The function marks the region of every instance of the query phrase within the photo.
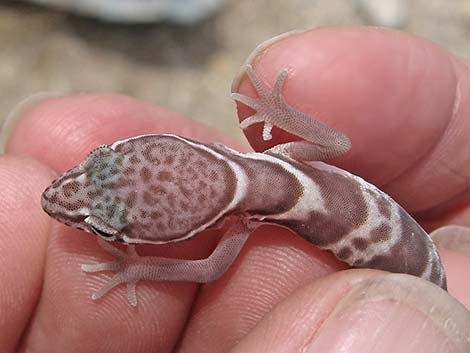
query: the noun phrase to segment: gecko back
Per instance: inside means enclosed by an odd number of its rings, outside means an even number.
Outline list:
[[[81,163],[53,182],[43,195],[42,200],[43,207],[50,215],[66,224],[97,234],[104,238],[132,243],[165,243],[188,238],[218,219],[233,199],[236,187],[236,179],[230,167],[202,144],[171,135],[147,135],[116,142],[111,145],[98,147]]]
[[[286,226],[313,244],[330,251],[339,259],[354,267],[379,269],[399,273],[405,273],[424,278],[446,289],[446,276],[436,247],[426,232],[404,209],[389,196],[361,178],[339,168],[320,162],[311,162],[307,164],[291,161],[293,175],[307,175],[314,183],[318,191],[317,199],[321,201],[314,206],[307,203],[312,197],[305,198],[304,212],[300,213],[268,216],[266,221]],[[308,191],[304,187],[303,196]]]

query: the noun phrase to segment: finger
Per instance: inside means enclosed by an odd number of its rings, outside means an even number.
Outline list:
[[[284,96],[289,104],[350,136],[353,148],[349,153],[336,161],[338,165],[380,186],[412,212],[421,211],[423,218],[429,210],[445,205],[437,216],[441,221],[434,226],[442,225],[451,212],[455,218],[460,211],[466,214],[458,220],[470,224],[470,218],[462,207],[456,210],[456,205],[468,204],[470,193],[455,199],[470,187],[470,165],[466,137],[470,131],[470,120],[465,118],[470,111],[470,77],[468,66],[442,49],[431,43],[404,33],[374,28],[337,27],[320,29],[283,36],[277,41],[262,46],[249,58],[261,80],[271,88],[283,68],[289,68],[289,74],[284,87]],[[290,137],[275,130],[272,144],[268,145],[261,140],[260,125],[247,129],[247,136],[256,150],[264,150],[273,144],[287,141]],[[243,76],[237,91],[252,96],[256,96],[250,82]],[[239,112],[241,119],[253,114],[252,110],[239,104]]]
[[[97,245],[93,236],[49,220],[51,239],[48,247],[43,288],[35,313],[24,338],[22,348],[26,351],[32,347],[39,351],[77,351],[124,352],[149,351],[157,347],[163,352],[172,350],[184,326],[198,287],[192,283],[155,283],[139,282],[137,290],[140,305],[135,309],[128,305],[125,286],[119,286],[95,303],[90,297],[113,275],[108,273],[92,275],[81,272],[81,264],[110,260]],[[221,136],[162,109],[121,96],[111,95],[80,95],[46,100],[28,109],[17,123],[8,141],[7,150],[9,154],[29,155],[59,172],[71,168],[85,157],[95,146],[133,135],[162,132],[175,132],[200,139],[221,140]],[[209,253],[215,238],[213,234],[196,242],[167,247],[159,247],[154,251],[145,248],[139,249],[139,253],[181,257],[204,257]],[[44,215],[39,206],[39,192],[33,200],[38,213]],[[17,266],[15,259],[10,261]],[[23,175],[30,175],[26,170]],[[133,339],[138,334],[139,340]]]
[[[94,148],[103,144],[108,144],[120,139],[146,134],[172,133],[202,141],[218,141],[234,146],[233,141],[220,133],[204,126],[158,107],[125,96],[113,94],[84,94],[76,96],[69,96],[50,98],[40,102],[33,100],[34,106],[23,109],[19,109],[21,116],[10,118],[17,121],[7,143],[6,149],[7,153],[27,155],[34,157],[58,171],[63,171],[76,165]]]
[[[33,160],[25,158],[1,156],[0,161],[0,189],[2,193],[0,204],[0,231],[1,237],[0,248],[0,339],[2,352],[13,352],[18,345],[33,313],[41,292],[50,222],[39,206],[40,195],[44,188],[49,182],[52,175],[48,169]]]
[[[463,353],[468,351],[470,338],[470,313],[458,302],[438,287],[426,281],[407,275],[392,275],[377,271],[351,270],[341,272],[325,278],[311,285],[305,286],[288,297],[260,321],[254,330],[247,335],[231,352],[284,352],[370,352],[374,351],[387,352],[439,352],[448,351]]]

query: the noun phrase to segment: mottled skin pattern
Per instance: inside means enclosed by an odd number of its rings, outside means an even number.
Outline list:
[[[419,276],[446,289],[445,274],[436,248],[427,234],[397,203],[374,186],[358,177],[320,161],[343,153],[351,147],[348,138],[287,105],[280,94],[288,71],[281,73],[272,93],[266,90],[249,66],[247,71],[259,95],[259,100],[237,94],[233,98],[256,109],[256,114],[242,123],[242,127],[261,122],[265,123],[263,138],[271,139],[271,129],[275,126],[295,134],[305,140],[278,145],[263,153],[242,154],[219,144],[204,144],[173,135],[143,135],[97,148],[81,163],[54,181],[42,196],[42,205],[45,211],[60,222],[97,234],[102,239],[127,243],[166,243],[188,239],[228,219],[233,223],[211,256],[203,260],[182,260],[139,256],[131,245],[127,254],[101,241],[102,246],[116,257],[115,262],[82,266],[88,272],[111,270],[117,273],[109,283],[92,296],[95,300],[120,283],[127,283],[129,303],[136,305],[135,285],[139,279],[209,282],[220,277],[235,259],[249,235],[261,223],[271,223],[288,227],[313,244],[330,251],[339,259],[355,267],[373,268]]]
[[[405,273],[425,278],[445,288],[445,277],[436,248],[424,230],[393,200],[374,186],[357,177],[337,168],[316,161],[307,167],[301,164],[295,165],[303,172],[313,179],[319,185],[322,198],[325,202],[326,212],[312,209],[305,219],[266,219],[269,221],[286,226],[316,245],[334,253],[336,257],[354,267],[373,268],[394,272]],[[333,210],[341,209],[341,216],[339,219]]]

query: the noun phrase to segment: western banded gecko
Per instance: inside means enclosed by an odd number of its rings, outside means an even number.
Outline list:
[[[331,252],[339,259],[354,267],[371,268],[414,275],[429,280],[446,290],[445,273],[435,246],[424,230],[392,198],[359,177],[321,161],[340,155],[350,150],[351,143],[346,136],[289,106],[283,99],[282,88],[288,73],[287,68],[281,72],[271,93],[257,78],[252,68],[248,65],[247,73],[258,94],[258,99],[234,93],[232,98],[256,110],[255,114],[241,122],[242,129],[256,123],[264,123],[262,139],[271,140],[271,128],[275,126],[303,139],[281,144],[260,153],[243,154],[217,143],[205,144],[175,135],[146,135],[134,137],[98,147],[88,155],[84,161],[55,180],[42,194],[42,206],[48,214],[62,223],[96,234],[102,247],[115,257],[114,262],[83,265],[82,269],[87,272],[112,271],[117,272],[110,281],[93,295],[93,299],[99,298],[120,283],[127,283],[129,304],[136,306],[137,302],[135,287],[139,280],[191,281],[203,283],[217,280],[234,261],[252,231],[261,224],[269,223],[287,227],[311,243]],[[200,260],[187,260],[145,256],[139,256],[132,244],[145,243],[162,244],[190,239],[210,228],[218,227],[230,219],[230,226],[210,256]],[[114,247],[108,241],[122,242],[129,245],[126,253]]]

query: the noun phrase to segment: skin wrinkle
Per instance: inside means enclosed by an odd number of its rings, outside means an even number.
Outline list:
[[[413,213],[413,217],[425,226],[425,229],[432,231],[442,225],[457,224],[464,226],[470,226],[469,222],[464,220],[468,217],[465,216],[466,211],[470,210],[468,204],[470,197],[470,187],[463,191],[458,195],[451,198],[430,209],[416,212]]]
[[[399,174],[382,186],[391,185],[395,180],[400,178],[404,174],[408,173],[409,169],[410,168],[420,164],[420,163],[431,151],[435,149],[436,146],[440,144],[441,140],[440,138],[433,143],[428,146],[427,150],[423,152],[421,156]],[[440,136],[442,138],[447,130],[452,120],[453,114],[451,114],[448,119],[447,124],[443,127],[442,132]],[[454,62],[446,57],[452,68],[454,73],[454,78],[457,80],[458,75],[455,73],[455,69]],[[456,87],[454,91],[454,97],[453,110],[455,109],[457,97],[457,86],[458,82],[456,82]]]
[[[447,126],[445,131],[451,130],[450,129],[453,121],[457,119],[459,115],[460,111],[461,101],[461,81],[460,76],[456,75],[456,85],[454,101],[452,112]],[[441,158],[438,160],[442,163],[442,167],[445,167],[447,171],[451,172],[451,174],[457,178],[459,178],[463,181],[469,181],[470,176],[463,175],[457,170],[451,167],[446,163],[448,159],[445,155],[444,158]],[[442,136],[443,138],[445,134],[443,132]],[[438,141],[442,143],[442,140]]]
[[[440,155],[434,157],[440,161],[439,167],[449,172],[453,176],[455,180],[460,180],[465,186],[463,189],[457,190],[453,193],[448,193],[447,198],[434,207],[417,212],[417,217],[423,220],[429,219],[431,217],[446,217],[446,212],[448,217],[452,217],[454,211],[457,215],[460,211],[464,212],[465,207],[467,206],[470,194],[470,184],[469,186],[470,176],[466,176],[459,172],[448,164],[449,160],[445,154],[445,149]],[[453,111],[452,120],[456,120],[459,115],[461,104],[461,81],[460,78],[457,82],[457,94]],[[447,137],[447,143],[452,140],[448,135]],[[459,131],[458,129],[453,131]]]
[[[461,80],[460,76],[456,74],[456,85],[455,94],[454,103],[452,111],[452,116],[456,116],[460,110],[461,102]]]
[[[456,63],[454,60],[448,59],[448,61],[451,65],[453,72],[453,76],[455,80],[455,85],[452,109],[448,118],[446,124],[443,128],[441,133],[438,139],[436,139],[434,143],[430,144],[426,152],[421,155],[418,159],[404,169],[397,175],[386,183],[379,186],[382,190],[388,193],[388,189],[402,178],[413,171],[422,167],[426,164],[430,154],[439,146],[440,146],[447,132],[454,121],[457,118],[460,106],[461,96],[460,81],[458,73],[457,75]],[[425,212],[424,208],[423,210],[419,210],[419,212]]]
[[[456,91],[454,104],[452,112],[452,115],[449,122],[449,125],[451,125],[451,122],[456,119],[459,115],[461,103],[461,82],[460,78],[458,78],[456,84]],[[447,171],[451,172],[451,174],[455,177],[460,179],[465,182],[470,180],[470,175],[465,176],[458,171],[453,168],[446,163],[448,159],[446,158],[441,158],[440,161],[441,162],[443,167],[445,167]]]

